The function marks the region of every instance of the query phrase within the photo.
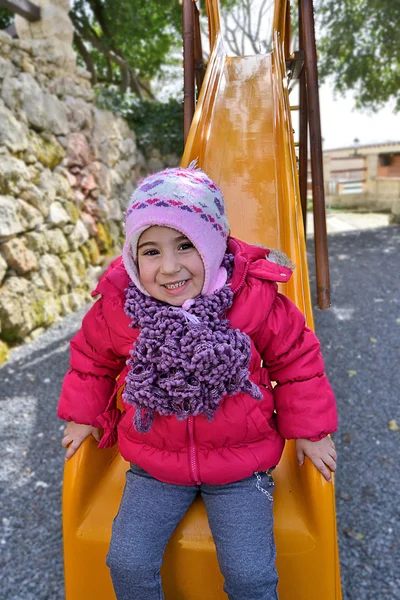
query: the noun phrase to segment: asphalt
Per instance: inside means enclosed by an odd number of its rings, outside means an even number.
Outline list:
[[[323,312],[315,310],[314,314],[317,334],[321,340],[327,371],[336,394],[339,410],[339,430],[333,437],[340,457],[336,480],[337,514],[343,592],[344,600],[400,600],[400,430],[393,431],[400,423],[400,279],[399,274],[400,228],[383,227],[378,229],[356,230],[329,236],[332,309]],[[315,288],[313,275],[311,287]]]
[[[316,328],[322,344],[327,370],[337,396],[340,418],[339,430],[334,436],[339,455],[339,466],[336,479],[337,516],[344,600],[400,600],[400,431],[393,431],[400,422],[400,369],[400,286],[399,269],[400,229],[386,226],[374,229],[345,228],[344,233],[333,232],[329,236],[332,294],[332,309],[324,312],[315,309]],[[0,471],[1,515],[0,546],[0,600],[59,600],[64,599],[61,522],[61,497],[63,454],[60,444],[63,426],[54,415],[62,379],[68,367],[68,341],[79,326],[84,310],[68,317],[33,342],[15,350],[9,362],[0,367]],[[313,260],[310,252],[311,285],[314,290]],[[312,252],[312,239],[308,243]]]
[[[344,233],[384,227],[388,226],[390,217],[388,213],[353,212],[340,210],[328,210],[326,214],[326,225],[328,234]],[[308,234],[312,235],[314,230],[313,217],[312,212],[307,212],[307,230]]]

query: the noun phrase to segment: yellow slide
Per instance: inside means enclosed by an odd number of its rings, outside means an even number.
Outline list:
[[[183,167],[196,157],[200,165],[221,187],[226,199],[232,234],[247,241],[281,249],[297,264],[291,281],[282,290],[303,310],[311,327],[312,317],[295,155],[282,45],[282,30],[286,1],[276,1],[274,50],[271,54],[240,58],[226,57],[219,29],[218,0],[207,0],[212,52],[182,161]],[[275,528],[280,600],[341,600],[338,558],[333,485],[326,482],[308,461],[302,468],[298,467],[293,442],[286,445],[283,459],[275,472]],[[110,537],[112,521],[118,509],[128,465],[121,458],[116,448],[98,450],[91,437],[65,466],[63,501],[66,600],[111,600],[115,598],[105,560]],[[221,600],[226,599],[203,503],[197,499],[180,524],[167,548],[163,566],[163,582],[166,600]]]

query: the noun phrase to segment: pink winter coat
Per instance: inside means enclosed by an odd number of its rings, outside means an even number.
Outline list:
[[[235,299],[228,315],[231,326],[247,333],[251,339],[252,356],[249,368],[251,380],[262,388],[263,398],[260,402],[243,393],[224,397],[211,423],[202,414],[179,422],[175,416],[156,415],[151,431],[138,433],[133,426],[134,406],[125,404],[123,414],[115,407],[116,390],[124,384],[128,369],[126,363],[139,331],[130,327],[130,320],[124,313],[125,291],[130,280],[120,259],[116,260],[102,278],[93,294],[101,296],[85,316],[80,330],[71,341],[71,367],[64,380],[58,411],[59,418],[104,428],[100,448],[115,443],[117,424],[119,449],[124,459],[143,468],[155,478],[168,483],[191,485],[202,482],[210,484],[224,484],[250,476],[254,471],[265,471],[279,462],[284,446],[284,439],[297,438],[320,439],[337,428],[337,419],[334,395],[325,374],[319,343],[313,332],[305,326],[304,316],[292,302],[277,291],[277,282],[288,281],[292,270],[268,260],[268,250],[230,238],[229,250],[236,256],[231,284]],[[272,389],[271,381],[277,382]]]

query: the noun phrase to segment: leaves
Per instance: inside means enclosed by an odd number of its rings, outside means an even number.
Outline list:
[[[98,91],[97,103],[101,107],[119,113],[124,117],[135,132],[139,147],[148,159],[153,149],[158,149],[163,156],[173,153],[179,156],[183,153],[183,102],[179,99],[171,99],[165,103],[154,101],[140,100],[135,96],[127,94],[123,96],[114,88],[102,89]]]
[[[351,529],[345,529],[344,532],[348,537],[351,537],[358,540],[363,540],[365,536],[360,532],[356,532],[355,530]]]
[[[392,0],[353,0],[316,0],[316,14],[320,19],[322,36],[318,43],[321,79],[331,76],[336,91],[342,93],[352,89],[355,93],[357,107],[376,110],[390,100],[394,100],[396,104],[395,109],[400,111],[400,46],[397,41],[400,22],[400,3]]]
[[[141,98],[142,92],[151,97],[149,81],[161,73],[164,66],[176,63],[176,55],[181,53],[182,43],[182,4],[176,0],[75,0],[72,4],[70,15],[75,31],[75,47],[87,69],[92,72],[92,81],[107,85],[120,85],[122,91],[130,89]],[[223,4],[234,4],[239,0],[224,0]]]
[[[348,432],[344,434],[342,438],[344,444],[346,445],[350,444],[353,438],[353,436],[351,432]]]
[[[399,431],[399,427],[395,419],[391,419],[388,423],[388,429],[391,431]]]
[[[10,10],[5,8],[1,8],[0,11],[0,29],[4,29],[9,26],[12,22],[14,16]]]
[[[108,0],[75,0],[70,13],[75,30],[75,39],[76,47],[87,67],[92,73],[93,80],[113,84],[121,85],[121,89],[133,88],[140,97],[142,91],[148,89],[147,81],[151,78],[169,61],[173,51],[179,47],[181,38],[181,5],[174,0]]]
[[[355,370],[348,370],[347,373],[349,377],[352,377],[357,375],[357,371]]]

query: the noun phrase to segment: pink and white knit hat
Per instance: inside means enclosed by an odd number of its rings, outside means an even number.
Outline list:
[[[195,168],[195,163],[191,163],[188,168],[171,168],[151,175],[145,178],[134,192],[127,208],[126,217],[126,240],[123,250],[123,259],[125,267],[132,281],[143,293],[148,294],[141,284],[137,266],[137,247],[140,236],[145,230],[154,225],[170,227],[179,231],[190,239],[198,251],[203,261],[205,270],[205,278],[202,294],[209,294],[221,289],[227,280],[226,270],[221,265],[226,250],[229,227],[225,212],[225,206],[221,189],[201,170]]]

